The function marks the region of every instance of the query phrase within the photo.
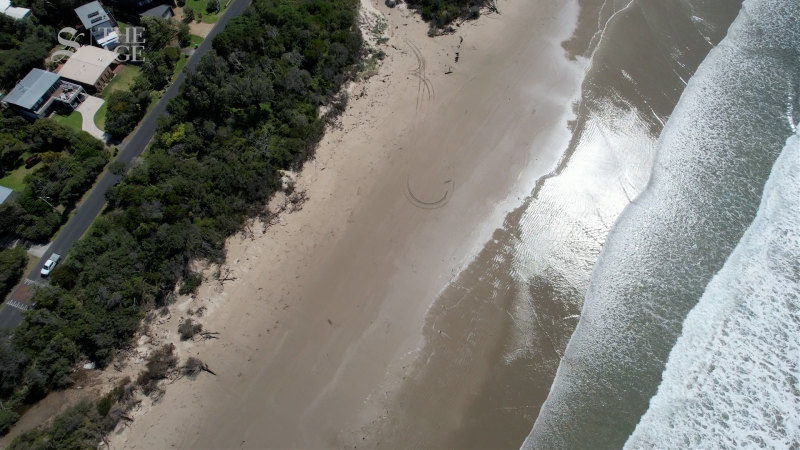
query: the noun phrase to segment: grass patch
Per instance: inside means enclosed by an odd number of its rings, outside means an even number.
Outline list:
[[[188,57],[186,55],[182,54],[179,59],[176,63],[174,72],[173,76],[173,80],[181,72],[186,65],[188,61]]]
[[[105,131],[105,125],[107,109],[107,102],[104,102],[95,114],[94,119],[95,125],[101,130]]]
[[[185,5],[194,9],[197,14],[202,15],[201,21],[205,23],[216,23],[228,4],[228,0],[219,0],[220,7],[220,11],[210,13],[206,11],[208,0],[187,0]]]
[[[29,174],[36,170],[42,163],[28,170],[24,165],[19,167],[2,178],[0,178],[0,186],[2,186],[13,190],[17,192],[22,192],[25,187],[24,178]]]
[[[192,34],[190,34],[190,47],[194,48],[194,45],[198,45],[203,42],[204,38],[200,36]]]
[[[128,90],[136,77],[141,71],[139,67],[131,65],[125,65],[121,71],[115,76],[103,90],[99,97],[107,98],[108,95],[117,90]]]
[[[76,111],[72,111],[72,113],[66,116],[58,113],[52,115],[50,118],[54,121],[62,125],[66,126],[76,132],[82,131],[82,116],[80,112]]]

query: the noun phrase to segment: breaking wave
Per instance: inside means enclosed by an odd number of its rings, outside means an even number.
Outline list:
[[[578,326],[570,341],[549,395],[524,446],[532,448],[619,448],[624,444],[647,409],[650,398],[657,392],[670,351],[679,337],[685,318],[698,302],[713,276],[721,269],[756,216],[766,180],[787,139],[796,127],[800,84],[800,3],[795,0],[747,0],[724,40],[710,52],[688,84],[659,141],[655,165],[647,189],[623,213],[610,234],[592,276]]]

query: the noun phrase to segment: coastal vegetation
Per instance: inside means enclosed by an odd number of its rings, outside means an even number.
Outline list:
[[[445,28],[457,19],[475,19],[479,16],[481,8],[488,7],[495,10],[495,0],[407,0],[409,7],[418,11],[421,15],[423,19],[431,24],[432,30]]]
[[[0,89],[10,89],[25,74],[33,68],[42,68],[45,60],[55,42],[55,29],[49,26],[36,23],[32,21],[18,21],[0,13]]]
[[[122,420],[131,420],[126,414],[137,402],[130,380],[125,378],[116,387],[95,402],[86,399],[82,400],[54,418],[48,426],[27,431],[15,438],[9,447],[10,450],[19,449],[88,449],[97,448],[97,444]]]
[[[55,32],[65,26],[75,26],[75,17],[72,10],[86,2],[83,0],[15,0],[13,5],[32,9],[32,17],[25,20],[16,20],[0,13],[0,89],[10,89],[20,79],[33,68],[45,68],[46,59],[57,42]]]
[[[139,121],[144,117],[152,100],[150,85],[145,76],[139,75],[134,82],[129,90],[118,90],[109,94],[106,99],[106,108],[104,124],[104,130],[108,133],[119,138],[124,137],[134,130]]]
[[[177,367],[178,360],[174,353],[174,347],[168,344],[160,347],[151,354],[145,368],[133,383],[128,377],[123,378],[113,389],[95,401],[84,399],[55,417],[49,425],[24,432],[12,441],[9,449],[53,448],[88,449],[97,448],[100,441],[104,442],[108,447],[107,434],[113,430],[119,422],[132,420],[128,413],[142,401],[139,393],[155,398],[164,394],[163,388],[158,386],[159,381],[167,378],[185,376],[193,380],[202,372],[216,375],[202,360],[190,356],[182,367]]]
[[[0,250],[0,298],[4,298],[22,277],[24,269],[27,263],[27,254],[25,250],[21,245],[16,247]]]
[[[110,156],[102,143],[84,131],[77,132],[52,120],[44,119],[31,123],[4,109],[0,115],[0,177],[25,169],[25,159],[36,153],[42,161],[23,177],[22,190],[15,198],[0,205],[0,234],[35,241],[46,241],[57,231],[77,202],[91,186],[108,161]]]
[[[242,16],[231,20],[213,42],[213,49],[200,60],[196,71],[188,75],[180,95],[168,103],[169,115],[161,117],[151,148],[141,160],[133,164],[125,178],[107,194],[108,206],[87,234],[73,246],[68,258],[51,274],[51,284],[37,291],[34,308],[28,311],[9,342],[0,347],[2,398],[8,399],[6,423],[13,422],[16,409],[45,395],[48,390],[72,384],[72,366],[81,357],[103,366],[110,362],[116,349],[126,346],[147,311],[172,302],[179,281],[187,278],[186,289],[193,290],[199,278],[188,269],[190,260],[224,261],[224,239],[240,230],[248,218],[264,213],[264,203],[279,186],[279,170],[297,168],[312,155],[330,117],[318,114],[321,105],[335,113],[347,98],[340,93],[344,83],[354,75],[362,55],[362,39],[356,22],[358,0],[255,0]],[[107,121],[113,120],[110,104]],[[155,378],[148,375],[147,386]]]
[[[135,76],[128,83],[127,89],[116,89],[105,95],[107,104],[105,113],[104,130],[117,138],[123,138],[133,131],[138,123],[146,114],[156,92],[163,90],[172,81],[176,66],[181,57],[179,47],[188,46],[191,42],[188,25],[182,22],[154,17],[146,17],[141,20],[144,28],[145,51],[142,57],[141,70],[135,72]]]

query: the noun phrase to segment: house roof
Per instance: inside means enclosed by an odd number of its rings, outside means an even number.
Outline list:
[[[140,14],[140,16],[153,16],[157,17],[164,18],[172,17],[174,14],[171,8],[167,5],[162,4],[149,9]]]
[[[2,204],[11,197],[14,192],[14,191],[8,188],[1,186],[0,187],[0,204]]]
[[[106,22],[110,22],[110,17],[102,6],[98,1],[93,1],[74,9],[84,27],[88,30],[90,30],[96,26]]]
[[[69,80],[89,85],[94,85],[104,72],[108,66],[114,62],[118,54],[115,52],[92,46],[83,46],[73,53],[59,71],[59,75]]]
[[[42,98],[53,85],[59,81],[60,75],[39,69],[32,69],[8,94],[4,99],[5,102],[16,105],[23,108],[30,109],[35,105],[38,100]]]
[[[10,0],[0,0],[0,12],[6,15],[15,19],[23,19],[29,15],[31,11],[31,9],[12,6]]]
[[[12,6],[8,8],[4,11],[4,14],[12,18],[17,19],[23,19],[27,17],[31,14],[31,10],[27,8],[17,7]]]

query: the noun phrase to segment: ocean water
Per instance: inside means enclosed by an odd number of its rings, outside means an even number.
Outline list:
[[[682,333],[671,353],[658,391],[625,448],[739,448],[746,447],[789,448],[800,444],[800,273],[800,135],[790,138],[775,165],[765,188],[763,198],[756,218],[721,270],[712,280],[697,305],[684,320]]]
[[[800,387],[793,371],[798,361],[785,341],[796,337],[797,325],[789,315],[783,318],[788,329],[783,336],[770,327],[762,329],[760,320],[793,308],[790,302],[749,317],[742,311],[737,330],[756,333],[748,339],[774,346],[774,357],[786,361],[786,371],[778,368],[770,379],[770,357],[749,360],[752,368],[761,367],[766,375],[732,380],[711,361],[717,344],[708,342],[689,358],[697,371],[715,376],[697,375],[690,394],[684,389],[687,373],[677,361],[665,376],[665,382],[648,415],[642,419],[659,387],[670,352],[682,333],[687,314],[699,303],[705,305],[708,296],[726,297],[731,294],[715,291],[709,282],[747,241],[739,242],[755,218],[773,165],[797,127],[800,84],[800,3],[796,0],[746,0],[725,39],[708,55],[689,82],[659,139],[655,161],[648,186],[625,210],[612,229],[590,281],[579,323],[568,345],[548,397],[524,446],[531,448],[621,448],[641,419],[642,423],[629,444],[635,447],[693,447],[701,442],[717,447],[711,435],[727,426],[758,423],[763,430],[779,430],[776,435],[754,433],[761,441],[732,436],[730,444],[781,445],[781,430],[798,426],[780,414],[797,406]],[[784,404],[772,406],[766,395],[761,415],[742,409],[746,397],[780,384],[789,395]],[[743,295],[762,291],[766,278],[739,285]],[[669,444],[664,435],[674,432],[664,414],[685,420],[671,422],[685,433]],[[676,391],[699,399],[692,416],[687,410],[692,407]],[[784,281],[800,278],[796,264],[786,269]],[[790,295],[792,287],[782,285],[774,295]],[[727,404],[728,410],[714,409],[713,399]],[[764,262],[780,256],[767,254]],[[740,343],[732,334],[727,342]],[[774,208],[790,208],[788,202]],[[767,245],[763,236],[755,241]]]

